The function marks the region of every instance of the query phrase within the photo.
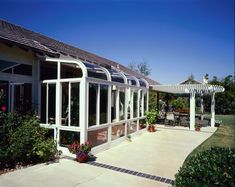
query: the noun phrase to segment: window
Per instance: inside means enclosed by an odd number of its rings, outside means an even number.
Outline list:
[[[16,111],[21,114],[23,115],[27,114],[27,113],[32,111],[32,84],[14,83],[12,83],[11,86],[12,89],[11,90],[14,94],[14,99],[12,111]]]
[[[91,131],[88,132],[88,140],[91,141],[91,142],[93,146],[97,146],[105,143],[108,141],[108,128],[104,128],[100,129]]]
[[[78,83],[71,83],[71,100],[70,104],[71,110],[70,114],[71,116],[71,120],[70,125],[73,126],[79,126],[79,101],[80,97],[79,92],[80,84]]]
[[[21,75],[32,76],[32,65],[20,64],[13,62],[8,61],[0,60],[1,65],[0,66],[0,71],[5,72],[3,73],[17,74]]]
[[[129,122],[127,126],[127,134],[131,134],[137,131],[137,122],[135,121],[131,121],[133,122]]]
[[[57,63],[55,62],[41,62],[40,69],[40,80],[46,80],[53,79],[57,79]]]
[[[124,89],[120,89],[119,96],[119,120],[124,120],[125,118],[125,90]]]
[[[82,77],[82,71],[80,67],[78,65],[70,63],[61,63],[61,79],[70,78],[75,78]]]
[[[106,85],[100,85],[100,124],[103,124],[108,122],[108,86]]]
[[[14,67],[13,70],[14,74],[26,75],[27,76],[32,76],[32,66],[31,65],[27,65],[21,64],[19,65]]]
[[[86,66],[88,74],[88,77],[91,77],[101,79],[107,80],[107,76],[105,72],[104,72],[102,68],[99,67],[101,66],[99,66],[85,62],[82,63]]]
[[[98,85],[93,83],[89,83],[89,117],[88,115],[89,121],[88,126],[92,126],[96,125],[96,119],[97,103],[97,97],[98,89]]]
[[[147,103],[148,105],[147,100],[147,93],[145,91],[144,96],[144,112],[148,111],[147,110]]]
[[[124,136],[125,134],[125,123],[122,124],[113,126],[112,127],[112,140],[115,140],[119,138]]]
[[[62,89],[62,100],[61,104],[62,102],[61,108],[62,106],[61,110],[62,114],[61,115],[61,125],[63,125],[68,126],[69,114],[69,83],[61,83]]]
[[[71,126],[79,126],[79,85],[81,84],[77,83],[73,83],[67,82],[69,83],[62,83],[62,114],[61,123],[62,125]]]
[[[76,132],[61,130],[59,131],[60,135],[60,140],[59,142],[60,146],[65,147],[66,147],[70,144],[75,143],[73,142],[79,143],[80,141],[80,132]]]
[[[134,92],[133,103],[133,116],[134,118],[137,117],[137,114],[138,110],[137,112],[138,100],[138,94],[135,90]]]
[[[56,99],[55,90],[55,84],[42,84],[41,89],[41,123],[51,124],[55,124],[55,97]]]
[[[112,87],[111,100],[111,121],[113,122],[117,121],[117,115],[116,117],[117,111],[116,111],[117,109],[117,105],[116,107],[117,99],[117,88],[114,84]]]

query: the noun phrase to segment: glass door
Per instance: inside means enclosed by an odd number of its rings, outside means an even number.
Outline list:
[[[32,84],[16,83],[11,82],[9,85],[9,106],[9,111],[13,112],[14,111],[15,111],[22,115],[26,114],[32,110]]]

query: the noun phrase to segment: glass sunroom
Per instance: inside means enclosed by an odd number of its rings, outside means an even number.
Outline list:
[[[78,60],[69,60],[50,58],[46,58],[46,61],[41,63],[41,101],[40,110],[41,126],[51,129],[57,144],[58,149],[68,155],[67,146],[75,141],[82,143],[88,140],[92,142],[93,146],[93,152],[97,152],[103,150],[124,140],[128,134],[137,134],[144,128],[145,118],[144,114],[148,109],[148,93],[149,85],[147,81],[127,74],[113,67],[109,69],[103,67]]]

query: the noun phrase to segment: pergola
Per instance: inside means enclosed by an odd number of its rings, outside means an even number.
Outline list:
[[[190,94],[190,130],[194,130],[195,128],[195,95],[211,95],[211,127],[214,127],[215,123],[215,93],[222,92],[225,90],[222,86],[216,85],[206,84],[202,83],[204,84],[193,84],[173,85],[152,85],[153,90],[162,92],[180,94]],[[201,102],[202,106],[203,109],[203,102]]]

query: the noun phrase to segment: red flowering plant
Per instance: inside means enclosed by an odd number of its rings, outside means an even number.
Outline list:
[[[68,146],[69,151],[74,154],[76,154],[76,157],[77,161],[81,162],[85,162],[88,158],[89,155],[88,154],[90,153],[92,146],[91,142],[88,141],[82,144],[77,143],[79,142],[74,142],[73,144],[69,145]]]

